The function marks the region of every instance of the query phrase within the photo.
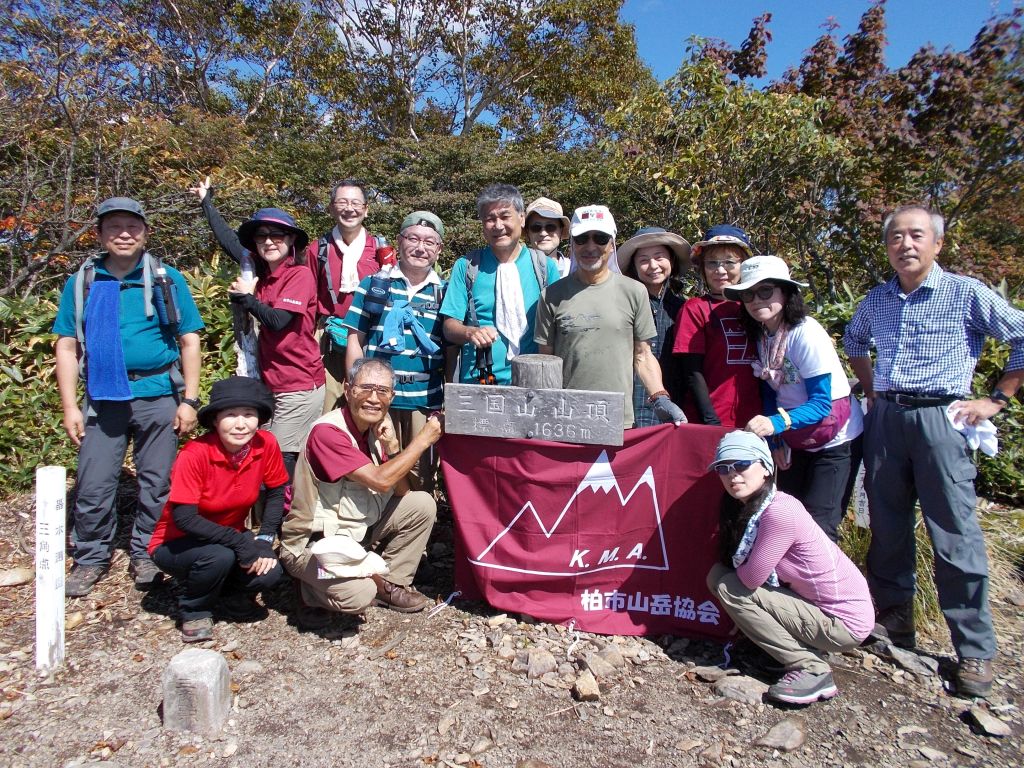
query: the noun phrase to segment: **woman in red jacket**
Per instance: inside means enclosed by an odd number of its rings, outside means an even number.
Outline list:
[[[275,437],[258,426],[272,417],[274,399],[266,387],[255,379],[233,376],[213,384],[210,403],[199,411],[198,420],[210,432],[186,444],[174,462],[168,499],[148,547],[153,561],[163,570],[176,578],[183,588],[178,600],[182,623],[180,632],[184,643],[213,639],[212,607],[220,600],[220,610],[231,618],[252,620],[266,615],[254,598],[257,592],[273,587],[284,574],[271,545],[282,518],[288,476]],[[263,486],[267,487],[261,531],[255,536],[246,526],[246,519]]]

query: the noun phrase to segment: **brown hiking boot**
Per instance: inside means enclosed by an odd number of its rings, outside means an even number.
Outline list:
[[[994,675],[991,659],[965,658],[960,660],[957,671],[955,681],[958,694],[965,697],[987,697],[992,691]]]
[[[70,597],[82,597],[87,595],[91,592],[95,585],[109,571],[109,565],[82,565],[74,564],[65,584],[65,596]]]
[[[913,649],[916,644],[916,638],[913,601],[882,609],[877,615],[874,633],[888,638],[894,646],[906,649]]]
[[[374,580],[377,586],[377,598],[374,604],[404,613],[411,613],[421,611],[431,604],[431,600],[417,591],[412,587],[406,587],[394,584],[378,576],[373,576]]]

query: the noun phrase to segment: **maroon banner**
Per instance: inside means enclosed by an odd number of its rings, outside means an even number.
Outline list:
[[[706,587],[705,576],[719,556],[717,533],[718,511],[723,489],[717,477],[706,472],[724,428],[665,425],[626,431],[624,446],[614,447],[446,434],[440,443],[445,482],[456,522],[456,585],[469,599],[483,599],[500,610],[525,613],[543,620],[564,623],[572,619],[584,631],[622,635],[659,634],[724,639],[733,625]]]

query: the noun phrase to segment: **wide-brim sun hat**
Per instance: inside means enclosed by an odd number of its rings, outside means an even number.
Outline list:
[[[735,245],[745,252],[748,257],[753,256],[753,248],[747,235],[740,227],[726,224],[719,224],[708,229],[704,234],[703,239],[694,244],[691,249],[691,261],[695,266],[699,265],[700,257],[704,249],[708,247],[726,245]]]
[[[318,564],[324,571],[337,578],[365,578],[370,576],[388,574],[389,566],[377,552],[365,550],[357,541],[346,535],[333,535],[323,537],[314,543],[310,549]]]
[[[569,218],[564,215],[562,206],[558,202],[546,197],[539,197],[531,202],[527,207],[525,213],[525,220],[528,227],[530,217],[533,213],[541,217],[560,221],[561,225],[560,238],[565,239],[569,238],[570,222]]]
[[[253,217],[241,224],[236,232],[241,244],[251,252],[256,252],[256,245],[253,238],[257,229],[261,226],[275,226],[296,236],[294,246],[297,252],[304,250],[310,241],[306,232],[297,226],[295,219],[289,213],[277,208],[263,208],[256,212]]]
[[[614,239],[617,235],[617,229],[615,221],[609,209],[603,205],[590,205],[576,208],[570,224],[570,234],[573,238],[578,235],[593,231],[603,232],[609,235]]]
[[[691,246],[684,238],[661,227],[646,227],[640,229],[616,251],[620,270],[624,275],[636,251],[642,248],[655,245],[665,246],[671,252],[673,263],[672,276],[679,279],[688,269]]]
[[[210,401],[198,411],[198,421],[205,429],[212,429],[217,415],[220,411],[235,407],[250,407],[256,410],[261,424],[269,422],[273,416],[274,401],[273,396],[267,387],[257,379],[239,376],[231,376],[212,384]]]
[[[740,282],[734,285],[726,286],[723,292],[727,298],[738,300],[742,292],[762,282],[767,281],[791,285],[796,288],[808,288],[808,283],[802,283],[791,278],[788,265],[779,257],[771,255],[759,255],[746,260],[741,264]]]
[[[712,472],[718,463],[747,460],[762,462],[770,472],[774,472],[775,468],[770,448],[765,440],[752,432],[741,430],[735,430],[724,435],[717,447],[714,460],[708,465],[707,470]]]

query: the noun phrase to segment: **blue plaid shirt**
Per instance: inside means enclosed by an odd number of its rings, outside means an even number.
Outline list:
[[[1011,345],[1006,371],[1024,370],[1024,312],[1014,308],[978,280],[945,272],[936,263],[921,286],[908,295],[903,293],[897,277],[871,290],[858,307],[844,334],[844,348],[849,357],[868,357],[871,341],[875,344],[874,387],[876,391],[898,391],[963,397],[971,392],[971,380],[986,337],[991,336]]]

